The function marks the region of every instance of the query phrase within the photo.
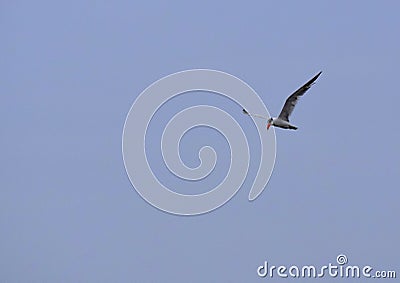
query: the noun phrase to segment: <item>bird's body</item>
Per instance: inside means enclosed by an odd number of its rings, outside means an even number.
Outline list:
[[[267,130],[272,126],[278,127],[286,129],[290,129],[297,130],[297,127],[293,125],[289,122],[289,117],[293,111],[300,96],[302,96],[315,82],[322,72],[322,70],[296,91],[288,97],[281,111],[281,112],[277,118],[269,118],[256,114],[250,114],[247,110],[243,109],[243,113],[254,117],[263,118],[268,120],[267,126]]]
[[[286,129],[290,129],[297,130],[297,127],[289,123],[289,122],[279,118],[279,117],[277,118],[273,118],[270,124],[276,127],[278,127]]]

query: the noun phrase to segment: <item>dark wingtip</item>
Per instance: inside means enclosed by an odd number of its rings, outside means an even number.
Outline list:
[[[321,71],[318,73],[304,85],[307,89],[311,87],[320,75],[321,75],[322,71]]]
[[[243,108],[242,110],[243,114],[244,114],[248,115],[249,113]]]

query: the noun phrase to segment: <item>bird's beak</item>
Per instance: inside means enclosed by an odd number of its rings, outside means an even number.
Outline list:
[[[268,123],[267,125],[267,129],[268,131],[271,125],[271,123]]]

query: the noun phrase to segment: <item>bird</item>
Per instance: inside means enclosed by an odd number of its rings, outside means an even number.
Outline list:
[[[316,75],[297,90],[288,97],[278,117],[275,118],[271,117],[270,118],[257,114],[253,114],[249,112],[243,108],[243,114],[259,118],[266,119],[267,121],[267,131],[272,126],[281,128],[286,129],[296,130],[299,128],[289,122],[289,117],[293,111],[296,105],[299,98],[306,93],[308,89],[312,86],[320,75],[321,75],[322,71],[316,74]]]

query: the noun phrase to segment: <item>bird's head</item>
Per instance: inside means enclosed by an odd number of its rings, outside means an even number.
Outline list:
[[[272,117],[268,119],[267,124],[267,130],[269,130],[270,126],[273,125],[273,118]]]

